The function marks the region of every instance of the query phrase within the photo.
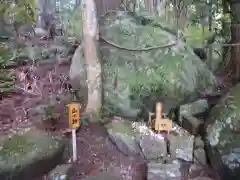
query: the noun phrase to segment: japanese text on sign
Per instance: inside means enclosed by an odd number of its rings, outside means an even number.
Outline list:
[[[156,118],[154,124],[154,129],[157,131],[165,131],[170,132],[172,129],[172,120],[163,118],[162,109],[162,105],[161,103],[157,103],[156,106]]]
[[[69,124],[69,127],[73,129],[75,128],[79,128],[80,126],[80,106],[81,108],[80,104],[74,103],[70,104],[68,106]]]
[[[157,120],[156,118],[155,125],[155,130],[158,131],[165,131],[170,132],[172,129],[172,121],[168,119],[163,119]]]

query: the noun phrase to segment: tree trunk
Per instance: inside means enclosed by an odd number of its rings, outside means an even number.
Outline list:
[[[152,9],[154,8],[153,5],[153,0],[146,0],[144,1],[145,3],[146,9],[148,10],[150,14],[153,14],[154,10]]]
[[[99,112],[102,105],[102,87],[101,66],[100,61],[98,57],[98,33],[98,25],[96,8],[94,0],[86,0],[82,2],[83,11],[82,9],[83,27],[83,33],[84,51],[84,55],[87,73],[88,96],[88,101],[87,105],[86,110],[87,115],[89,115],[90,120],[94,120],[92,115],[96,115]]]
[[[44,18],[44,13],[46,12],[44,8],[46,7],[45,5],[46,1],[44,0],[37,0],[37,16],[36,20],[37,19],[36,23],[36,27],[39,28],[40,28],[44,29],[45,25],[44,19],[43,16]]]
[[[240,40],[240,10],[239,12],[240,6],[240,1],[233,0],[231,1],[230,2],[230,6],[232,15],[231,30],[231,41],[233,45],[230,45],[231,49],[231,54],[230,61],[227,65],[229,66],[227,66],[229,70],[232,74],[231,74],[234,81],[235,82],[239,81],[240,77],[240,63],[239,59],[240,55],[240,44],[239,46]]]
[[[230,39],[229,38],[230,33],[229,30],[229,24],[230,23],[226,22],[226,18],[223,18],[222,21],[222,34],[225,40],[225,43],[228,43]],[[223,17],[225,17],[228,12],[229,14],[229,7],[228,0],[223,0],[222,4],[223,12]],[[228,51],[229,47],[223,47],[223,60],[225,61],[228,56]]]
[[[208,28],[209,32],[212,32],[212,23],[213,19],[212,18],[213,14],[212,7],[212,1],[210,0],[208,3],[209,8],[208,21]],[[209,44],[208,51],[208,61],[212,62],[213,60],[212,61],[213,56],[212,56],[213,54],[212,53],[213,51],[212,44]],[[211,63],[211,67],[212,69],[212,65]]]
[[[156,6],[156,11],[159,16],[165,15],[164,14],[164,12],[166,16],[165,10],[166,4],[166,0],[156,0],[156,2],[155,0],[156,4],[155,8]]]
[[[179,9],[179,12],[178,17],[179,15],[178,19],[179,17],[178,23],[179,29],[184,30],[185,27],[187,22],[187,10],[188,6],[183,0],[183,2],[182,6],[179,7],[182,9]]]

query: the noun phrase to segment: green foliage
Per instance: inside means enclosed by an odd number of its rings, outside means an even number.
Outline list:
[[[203,35],[202,28],[199,26],[201,25],[193,25],[186,28],[184,33],[186,37],[187,44],[193,47],[202,47],[203,40],[205,40],[212,35],[212,32],[209,32],[208,28],[204,28],[204,33]]]
[[[0,13],[0,17],[4,17],[4,22],[5,20],[7,24],[15,26],[16,27],[17,24],[17,29],[20,25],[31,24],[32,24],[36,22],[36,4],[35,0],[13,0],[7,1],[2,0],[1,2]]]
[[[16,12],[15,10],[15,17],[19,17],[18,18],[16,18],[16,22],[17,20],[23,23],[25,22],[34,23],[36,22],[36,10],[35,12],[36,6],[36,1],[34,0],[21,0],[20,2],[19,0],[15,8]],[[20,17],[21,15],[21,19]]]
[[[13,59],[13,55],[10,50],[10,46],[9,48],[8,44],[2,44],[4,43],[0,44],[0,96],[3,92],[4,93],[12,92],[14,89],[14,84],[15,76],[11,75],[9,71],[5,69],[5,67],[11,64]]]
[[[78,39],[81,39],[82,35],[82,21],[81,6],[77,7],[73,10],[69,9],[64,10],[63,16],[62,20],[63,19],[64,28],[67,32],[68,35],[75,37]]]

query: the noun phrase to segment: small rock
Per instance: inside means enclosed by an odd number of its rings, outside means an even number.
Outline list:
[[[176,163],[177,164],[169,164],[155,163],[152,162],[148,163],[148,180],[162,180],[160,179],[167,180],[181,180],[180,164]]]
[[[136,137],[137,133],[135,132],[134,131],[132,127],[132,123],[129,121],[123,119],[119,121],[113,121],[106,125],[105,126],[107,130],[109,137],[116,145],[120,151],[127,155],[132,156],[141,154],[141,150],[137,141]]]
[[[185,115],[181,117],[182,119],[182,127],[188,131],[190,133],[194,135],[201,134],[202,132],[203,127],[204,123],[200,120],[195,117],[191,116],[189,116]]]
[[[140,146],[145,157],[149,160],[158,159],[159,157],[163,157],[167,155],[167,148],[166,143],[164,139],[164,137],[151,135],[142,135],[140,138]]]
[[[45,29],[39,28],[35,28],[34,30],[36,35],[39,36],[43,36],[47,34],[47,31],[43,30]]]
[[[206,163],[206,154],[204,149],[202,148],[197,148],[199,149],[195,149],[194,152],[194,162],[195,164],[199,164],[200,163],[202,165],[206,165],[207,161]]]
[[[72,165],[70,164],[65,164],[57,166],[57,167],[53,170],[49,173],[48,180],[68,180],[69,178],[69,173],[72,167]]]
[[[176,134],[180,136],[191,136],[191,134],[183,128],[175,123],[173,123],[173,127],[171,132],[169,133],[172,134]]]
[[[122,178],[116,176],[108,172],[100,172],[99,174],[94,176],[90,176],[84,179],[87,180],[122,180]]]
[[[190,180],[214,180],[214,179],[207,177],[195,177],[197,178],[189,179]]]
[[[195,172],[203,171],[203,165],[202,167],[199,163],[197,164],[191,164],[191,166],[189,168],[189,173],[191,174]]]
[[[203,150],[205,145],[204,142],[201,137],[202,136],[198,136],[196,137],[195,138],[194,147],[195,149],[199,148],[203,148]]]
[[[183,105],[180,106],[180,116],[186,115],[195,116],[205,112],[209,109],[209,105],[207,100],[205,99],[201,99],[196,101],[195,102]]]
[[[210,176],[208,175],[213,175],[212,173],[210,174],[211,170],[210,168],[209,170],[209,166],[203,166],[198,163],[199,164],[191,164],[191,166],[190,166],[188,174],[189,178],[193,180],[194,179],[197,177],[207,177],[205,176],[209,177]]]
[[[169,134],[168,137],[170,152],[171,156],[177,158],[190,162],[194,161],[193,160],[193,151],[194,137],[190,135],[191,136],[182,136]]]

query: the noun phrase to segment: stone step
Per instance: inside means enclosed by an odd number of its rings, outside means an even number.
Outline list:
[[[204,131],[204,122],[197,118],[189,115],[184,115],[183,117],[182,115],[182,120],[181,124],[183,128],[187,130],[190,134],[195,135],[199,135],[197,134],[203,135]]]

